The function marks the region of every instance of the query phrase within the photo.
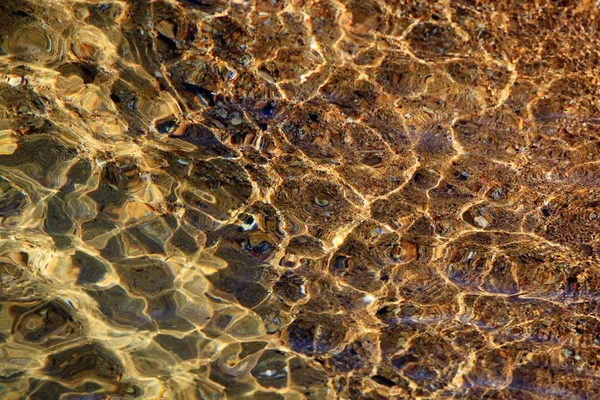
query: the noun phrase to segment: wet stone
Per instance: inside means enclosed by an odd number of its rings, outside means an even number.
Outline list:
[[[313,314],[305,314],[296,318],[288,328],[289,340],[293,350],[307,355],[324,354],[338,347],[344,340],[348,327],[341,323],[340,317],[324,314],[315,315]]]
[[[58,67],[56,70],[66,77],[74,75],[79,77],[83,79],[84,84],[92,83],[97,75],[97,71],[91,65],[87,65],[83,63],[73,62],[75,63],[70,63],[64,64]]]
[[[102,400],[106,399],[106,394],[104,393],[100,393],[80,394],[69,393],[62,396],[60,400]]]
[[[246,396],[254,388],[254,384],[249,381],[245,382],[235,378],[235,376],[227,373],[217,362],[211,364],[210,376],[210,380],[225,387],[225,392],[228,396],[239,397]]]
[[[259,263],[244,252],[223,243],[216,251],[216,255],[226,260],[229,264],[227,269],[219,271],[207,277],[212,284],[219,290],[233,295],[244,307],[253,307],[257,305],[267,296],[268,292],[261,284],[257,282],[272,275],[271,268],[266,265]]]
[[[45,223],[45,231],[50,235],[72,233],[75,227],[74,223],[71,219],[67,210],[67,206],[64,201],[64,200],[57,196],[53,196],[47,203],[47,213]]]
[[[222,143],[210,129],[201,125],[190,125],[181,136],[176,137],[193,144],[198,147],[204,157],[209,156],[226,156],[230,157],[235,155],[235,151],[230,147]]]
[[[360,341],[356,341],[348,345],[339,353],[333,356],[330,362],[337,371],[343,372],[363,369],[365,366],[369,364],[369,360],[372,356],[369,351],[366,350],[363,344]]]
[[[107,289],[87,290],[87,294],[91,296],[98,304],[99,310],[110,320],[118,326],[140,327],[148,323],[149,319],[145,313],[146,303],[142,299],[131,296],[123,287],[117,285]]]
[[[71,391],[71,389],[57,382],[53,381],[38,381],[33,383],[30,387],[32,393],[29,397],[29,399],[36,400],[60,400],[63,398],[62,395]]]
[[[306,255],[306,256],[317,257],[324,255],[325,253],[322,242],[310,236],[304,235],[296,236],[291,239],[287,247],[287,251],[293,254]]]
[[[82,285],[91,283],[95,283],[103,279],[106,273],[110,271],[109,267],[97,258],[81,251],[76,251],[71,257],[72,262],[75,267],[79,269],[77,284]]]
[[[135,162],[127,157],[124,157],[115,162],[109,162],[104,168],[102,172],[101,178],[104,183],[119,190],[125,191],[133,188],[140,182],[140,172],[139,168],[135,163]]]
[[[249,199],[252,192],[252,186],[248,179],[246,172],[239,166],[227,160],[217,160],[207,162],[197,161],[194,166],[190,175],[190,183],[200,191],[205,193],[208,198],[217,198],[219,201],[215,203],[206,200],[191,193],[187,194],[183,199],[191,206],[197,208],[215,218],[221,220],[227,219],[232,210],[239,207],[244,202]]]
[[[289,319],[289,314],[287,314],[285,305],[275,301],[273,302],[263,302],[253,310],[261,317],[266,333],[273,334],[279,332],[284,328]]]
[[[100,255],[104,258],[110,261],[119,261],[125,258],[125,243],[121,234],[111,236],[107,242],[105,247],[100,250]]]
[[[234,310],[228,309],[230,308],[225,308],[213,314],[205,328],[203,329],[203,333],[210,337],[217,337],[221,335],[221,332],[225,331],[230,325],[234,318],[235,314]]]
[[[396,384],[393,380],[389,379],[382,375],[375,375],[370,378],[374,381],[379,384],[390,388],[396,386]]]
[[[171,244],[179,249],[185,253],[192,253],[198,250],[199,247],[195,239],[191,236],[184,230],[180,228],[175,231],[173,235],[170,239]]]
[[[15,296],[18,298],[20,294],[26,293],[28,282],[33,278],[25,267],[6,262],[0,262],[0,288],[1,292],[0,297],[4,302],[11,298],[8,296]]]
[[[274,388],[281,389],[287,387],[288,383],[288,370],[287,357],[279,351],[275,350],[266,350],[261,356],[256,365],[252,370],[251,373],[261,386],[268,388]]]
[[[176,120],[170,117],[156,121],[155,123],[155,127],[159,133],[163,134],[167,134],[172,132],[176,130],[179,126]]]
[[[242,306],[251,308],[259,304],[267,296],[268,292],[261,284],[254,282],[250,282],[236,278],[228,273],[217,273],[208,278],[214,286],[218,289],[235,296],[235,297]]]
[[[287,271],[273,287],[273,292],[280,297],[286,300],[294,302],[302,299],[308,296],[307,295],[304,279],[300,276],[297,275],[292,272]]]
[[[96,219],[94,220],[86,221],[81,225],[82,235],[82,239],[85,241],[90,241],[100,236],[108,233],[116,228],[116,225],[110,221],[102,219]]]
[[[268,342],[258,341],[254,341],[250,342],[243,342],[242,345],[242,350],[238,356],[242,359],[248,356],[256,353],[261,350],[267,346]]]
[[[100,204],[100,211],[104,211],[108,206],[120,206],[128,199],[128,195],[125,191],[121,190],[107,182],[103,180],[100,183],[100,184],[96,190],[87,195],[98,204]]]
[[[285,397],[281,394],[276,393],[272,392],[265,392],[257,391],[254,395],[254,399],[259,400],[285,400]]]
[[[114,382],[120,379],[124,371],[123,365],[117,357],[98,343],[91,343],[66,350],[50,355],[46,361],[44,369],[48,375],[66,381],[76,381],[87,378],[97,379],[103,381]]]
[[[184,318],[177,314],[178,305],[176,292],[166,292],[148,300],[148,304],[146,312],[158,326],[161,329],[169,329],[184,332],[194,329],[194,325]]]
[[[151,236],[148,232],[144,231],[143,227],[136,226],[128,229],[127,233],[129,234],[138,241],[139,241],[149,254],[164,254],[165,252],[163,245],[160,240],[160,238],[155,238]]]
[[[10,311],[15,317],[13,330],[15,334],[15,338],[17,342],[27,343],[49,347],[65,341],[74,339],[83,335],[83,328],[80,322],[74,319],[74,311],[71,304],[59,300],[55,300],[35,307],[12,306]]]
[[[296,357],[289,360],[290,376],[290,380],[291,386],[301,391],[301,392],[314,398],[318,398],[319,395],[326,393],[325,387],[327,383],[327,378],[322,369],[308,365],[306,361],[298,357]]]
[[[159,334],[154,339],[158,344],[166,350],[175,354],[183,360],[198,359],[199,352],[198,347],[200,339],[199,335],[193,334],[188,335],[180,339],[171,335]]]
[[[451,57],[461,51],[462,40],[458,34],[454,31],[452,27],[444,24],[436,24],[429,22],[424,22],[415,26],[408,35],[407,39],[412,49],[418,57],[421,57],[427,60],[436,59],[443,59],[447,57]]]
[[[90,381],[88,381],[77,387],[76,390],[82,392],[92,392],[97,391],[102,389],[102,385],[98,383]]]
[[[144,377],[148,376],[165,375],[169,373],[169,369],[177,362],[174,356],[170,353],[161,348],[158,344],[153,343],[142,349],[138,349],[130,354],[135,365],[135,370]]]
[[[0,164],[13,167],[18,166],[29,176],[47,187],[56,187],[56,182],[63,164],[74,157],[76,153],[74,149],[66,147],[56,139],[43,136],[33,135],[35,136],[22,139],[14,153],[10,155],[0,155]]]
[[[71,247],[73,243],[71,238],[70,236],[62,235],[53,235],[52,238],[55,244],[57,249],[61,250],[66,249]]]
[[[24,209],[28,202],[28,195],[2,177],[0,177],[0,217],[9,217],[17,215]]]

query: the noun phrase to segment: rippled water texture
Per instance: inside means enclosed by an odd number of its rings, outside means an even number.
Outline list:
[[[0,398],[4,400],[201,399],[600,399],[600,238],[597,234],[600,210],[600,7],[592,0],[439,0],[130,0],[126,1],[6,0],[0,1]]]

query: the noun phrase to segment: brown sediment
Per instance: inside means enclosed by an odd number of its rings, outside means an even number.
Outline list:
[[[313,399],[496,398],[501,399],[596,398],[599,386],[600,326],[597,307],[600,288],[598,158],[600,154],[599,7],[594,1],[533,1],[165,0],[57,1],[25,0],[0,3],[0,397],[8,399]]]

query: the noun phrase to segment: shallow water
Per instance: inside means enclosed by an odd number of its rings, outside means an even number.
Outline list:
[[[600,398],[599,241],[598,157],[600,153],[599,70],[600,8],[593,1],[203,0],[70,1],[4,0],[0,10],[0,398],[41,400],[162,399],[501,399]]]

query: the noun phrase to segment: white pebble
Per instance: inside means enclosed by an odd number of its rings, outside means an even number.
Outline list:
[[[485,228],[489,226],[489,222],[488,221],[485,217],[481,216],[477,216],[479,217],[475,217],[474,220],[480,227]]]
[[[16,87],[22,84],[23,80],[24,79],[20,76],[16,75],[9,75],[8,78],[8,84],[13,87]]]

